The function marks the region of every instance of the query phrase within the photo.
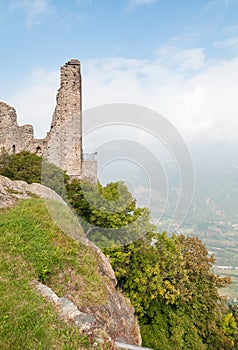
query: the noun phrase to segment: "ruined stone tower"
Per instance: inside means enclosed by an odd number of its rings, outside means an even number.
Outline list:
[[[81,81],[80,62],[77,60],[72,60],[61,67],[61,84],[57,96],[57,103],[53,117],[50,132],[47,134],[46,141],[47,146],[44,154],[49,162],[53,163],[65,170],[67,170],[68,175],[80,178],[82,173],[82,121],[81,114],[82,116],[81,99]]]
[[[72,177],[82,179],[86,178],[95,184],[97,181],[97,163],[91,156],[88,160],[83,160],[82,142],[82,113],[81,82],[80,61],[73,59],[61,67],[60,84],[56,100],[57,104],[53,116],[50,130],[45,139],[34,139],[33,128],[31,125],[18,126],[16,113],[14,108],[0,101],[0,150],[3,149],[10,153],[16,153],[25,150],[42,155],[50,162],[65,170]]]

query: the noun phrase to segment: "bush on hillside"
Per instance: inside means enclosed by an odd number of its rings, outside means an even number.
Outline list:
[[[30,184],[33,183],[40,183],[54,190],[61,195],[64,195],[64,185],[68,180],[69,178],[65,171],[52,164],[45,162],[42,157],[30,152],[24,151],[14,154],[9,154],[4,151],[0,155],[0,175],[5,176],[13,180],[20,180],[25,181]]]

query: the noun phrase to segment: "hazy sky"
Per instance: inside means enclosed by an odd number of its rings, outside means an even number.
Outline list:
[[[0,100],[7,102],[17,109],[19,124],[29,123],[34,125],[37,136],[43,137],[48,130],[55,104],[55,98],[59,83],[59,67],[72,58],[78,58],[82,64],[84,109],[105,103],[120,102],[134,103],[152,108],[166,117],[174,124],[186,140],[236,141],[238,133],[238,0],[66,0],[0,0],[1,63],[0,68]]]

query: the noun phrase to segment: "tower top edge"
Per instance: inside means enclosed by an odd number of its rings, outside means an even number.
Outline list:
[[[66,65],[80,65],[80,61],[76,59],[72,59],[65,64]]]

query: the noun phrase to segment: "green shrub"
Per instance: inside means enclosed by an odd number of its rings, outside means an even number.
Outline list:
[[[20,180],[25,181],[30,184],[33,183],[41,183],[54,190],[62,196],[66,195],[65,194],[64,185],[68,182],[69,178],[66,172],[52,164],[43,161],[43,158],[35,154],[26,151],[22,151],[22,152],[11,155],[5,152],[1,153],[0,158],[0,175],[5,176],[13,180]]]

